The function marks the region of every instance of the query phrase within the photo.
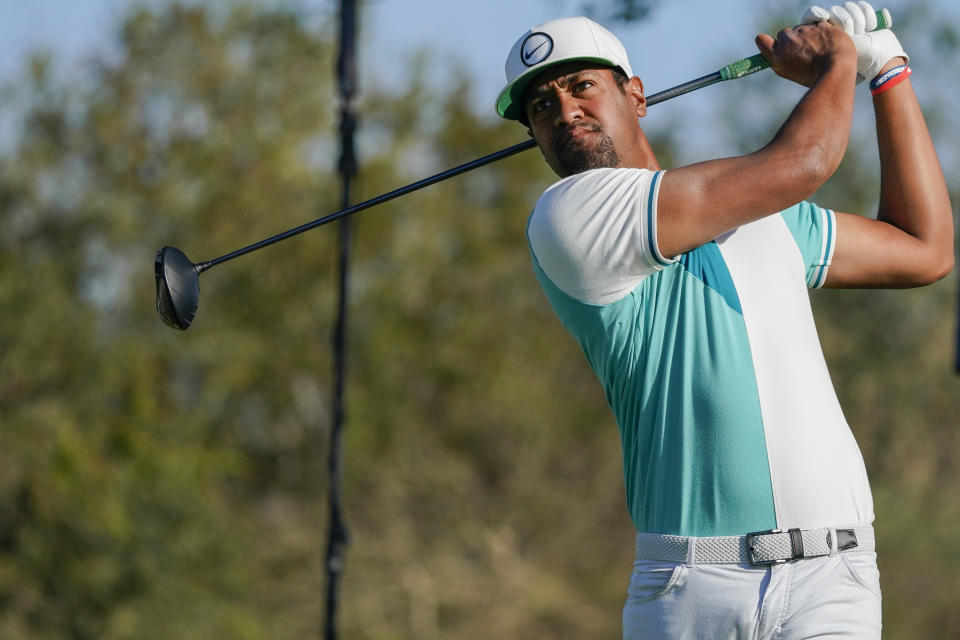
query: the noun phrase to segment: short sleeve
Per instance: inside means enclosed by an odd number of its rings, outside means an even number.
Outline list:
[[[566,294],[580,301],[592,304],[608,304],[626,296],[648,276],[675,262],[660,255],[656,240],[656,205],[662,171],[654,172],[646,169],[614,168],[590,170],[564,179],[551,186],[539,199],[530,217],[527,232],[532,253],[546,276]]]
[[[824,285],[836,243],[836,217],[833,211],[808,202],[802,202],[780,213],[786,223],[800,251],[805,265],[806,281],[809,288],[820,288]]]

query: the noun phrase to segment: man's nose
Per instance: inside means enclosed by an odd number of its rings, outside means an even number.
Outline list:
[[[557,102],[557,108],[555,120],[555,126],[572,124],[583,117],[583,113],[579,101],[568,95],[561,94],[556,98]]]

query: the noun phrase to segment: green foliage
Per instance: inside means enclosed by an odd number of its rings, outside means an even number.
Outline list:
[[[1,474],[0,635],[6,638],[260,637],[295,625],[274,623],[267,579],[279,557],[260,540],[283,519],[262,515],[261,492],[275,491],[286,482],[298,488],[312,484],[290,472],[277,480],[276,467],[292,468],[304,456],[290,443],[289,378],[270,371],[278,351],[298,352],[301,369],[311,371],[307,346],[260,340],[239,327],[227,327],[215,337],[164,333],[152,313],[151,252],[166,241],[211,250],[313,215],[316,203],[308,194],[325,188],[302,162],[304,141],[330,128],[324,104],[329,91],[330,47],[286,13],[237,12],[216,25],[200,10],[174,7],[163,14],[134,13],[123,26],[123,60],[101,70],[95,92],[53,86],[40,66],[35,65],[35,99],[16,155],[3,163],[0,184],[4,230],[0,247],[0,298],[7,311],[0,320],[2,445],[8,459]],[[255,306],[241,296],[226,313],[242,317],[259,305],[273,305],[289,284],[280,272],[267,274]],[[214,300],[217,287],[240,289],[254,274],[240,267],[204,292]],[[311,255],[300,268],[317,267]]]
[[[33,62],[21,143],[0,165],[0,451],[0,638],[21,639],[299,638],[317,636],[322,613],[326,482],[336,231],[321,229],[203,274],[200,312],[189,333],[170,332],[153,313],[152,251],[168,243],[200,261],[337,209],[333,30],[315,32],[295,12],[238,6],[221,14],[177,6],[132,12],[120,30],[122,55],[99,70],[91,88],[55,81],[44,58]],[[529,152],[363,213],[355,219],[344,496],[352,538],[343,585],[341,632],[347,638],[615,637],[631,561],[632,533],[624,504],[617,430],[583,358],[554,318],[531,272],[524,232],[527,212],[552,177],[536,152]],[[825,292],[815,297],[822,337],[842,402],[863,450],[876,489],[888,637],[943,637],[959,630],[949,594],[955,593],[958,547],[953,538],[958,385],[948,372],[955,278],[913,292]],[[476,114],[467,82],[440,90],[428,86],[423,68],[400,95],[362,93],[358,201],[518,141],[523,130]],[[739,144],[769,137],[790,103],[773,78],[758,75],[717,98],[738,101],[719,113]],[[820,196],[838,209],[868,210],[876,189],[867,131],[860,131],[841,174]],[[689,153],[666,127],[651,136],[664,166]],[[934,45],[954,52],[956,31],[945,30]],[[941,123],[934,132],[938,142],[956,134]],[[915,566],[935,566],[918,587]]]
[[[329,34],[308,32],[296,15],[280,10],[237,9],[222,16],[176,5],[159,13],[135,11],[122,26],[122,56],[99,71],[93,90],[55,84],[39,62],[20,147],[0,167],[3,235],[0,239],[0,297],[9,312],[0,319],[2,444],[8,460],[0,475],[0,636],[7,638],[275,638],[312,636],[321,618],[325,482],[335,231],[316,232],[203,275],[199,317],[186,335],[168,331],[153,314],[152,251],[166,243],[180,247],[195,259],[208,258],[335,209],[338,190],[330,166],[335,95]],[[357,222],[351,309],[346,501],[355,544],[349,550],[342,625],[346,637],[427,637],[451,631],[472,637],[614,627],[630,548],[630,525],[623,508],[615,428],[581,356],[561,332],[532,276],[523,232],[527,210],[551,177],[534,153],[365,213]],[[359,199],[516,141],[523,132],[507,123],[491,124],[473,113],[466,84],[427,100],[422,79],[401,96],[365,95]],[[594,545],[600,535],[617,541],[593,557],[569,553],[570,545]],[[475,612],[492,608],[512,612],[495,625]],[[557,558],[581,557],[558,570]],[[573,406],[555,402],[559,391]]]

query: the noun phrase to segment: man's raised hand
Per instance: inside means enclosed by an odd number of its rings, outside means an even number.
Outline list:
[[[827,22],[841,28],[853,39],[858,55],[858,67],[857,82],[874,79],[888,62],[897,57],[902,57],[905,65],[909,59],[894,33],[889,29],[874,30],[877,26],[876,12],[870,4],[864,1],[856,2],[846,1],[843,6],[835,5],[828,10],[818,6],[812,6],[806,11],[801,19],[801,24],[812,25],[822,22]]]
[[[765,34],[759,34],[756,39],[756,44],[760,52],[771,64],[772,68],[778,75],[808,87],[812,86],[821,75],[835,67],[836,62],[843,61],[843,66],[849,65],[850,79],[855,77],[856,51],[850,38],[840,29],[825,21],[810,25],[803,25],[781,30],[775,38]]]

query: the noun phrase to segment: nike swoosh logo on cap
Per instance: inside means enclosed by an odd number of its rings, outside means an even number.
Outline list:
[[[536,52],[544,46],[548,44],[548,42],[544,41],[534,49],[532,51],[526,52],[525,51],[523,55],[525,60],[529,61],[533,56]]]

